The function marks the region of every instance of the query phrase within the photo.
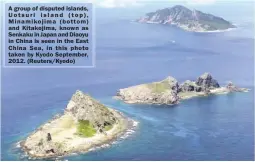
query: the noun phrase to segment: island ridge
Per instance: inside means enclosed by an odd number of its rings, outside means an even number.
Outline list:
[[[180,5],[173,6],[175,7],[161,9],[154,12],[147,13],[146,15],[138,19],[137,22],[144,23],[168,24],[175,25],[180,28],[188,31],[199,32],[204,32],[219,31],[226,30],[232,28],[236,28],[236,26],[220,17],[215,16],[211,14],[204,13],[200,11],[196,10],[191,10],[185,7]]]
[[[231,81],[224,87],[220,87],[219,83],[208,73],[205,73],[199,77],[196,81],[192,81],[188,80],[183,83],[179,85],[178,81],[174,78],[170,76],[165,79],[161,81],[133,86],[119,90],[114,98],[121,100],[127,103],[133,103],[156,104],[168,104],[166,105],[178,104],[182,100],[187,99],[198,96],[207,96],[213,94],[223,94],[233,92],[246,92],[249,90],[245,88],[239,88],[235,86]]]

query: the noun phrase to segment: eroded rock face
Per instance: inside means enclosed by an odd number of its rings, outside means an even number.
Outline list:
[[[218,88],[220,87],[219,83],[214,79],[212,77],[209,73],[205,73],[199,77],[195,83],[197,84],[195,85],[201,86],[203,90],[207,89]]]
[[[181,83],[180,90],[182,92],[205,92],[207,89],[203,87],[196,84],[196,83],[189,80],[185,81],[182,85]]]
[[[181,92],[203,92],[208,95],[209,93],[210,95],[210,89],[212,89],[219,88],[220,86],[216,80],[208,73],[205,73],[199,77],[195,82],[188,80],[186,81],[180,86]]]
[[[24,150],[28,149],[29,153],[33,155],[33,154],[44,155],[42,154],[47,155],[58,154],[62,152],[65,147],[65,145],[60,143],[53,142],[51,138],[49,141],[49,134],[44,132],[41,132],[41,139],[37,141],[27,141],[26,145],[22,146],[26,149]],[[61,146],[63,147],[60,147]]]
[[[185,81],[182,85],[181,83],[180,90],[183,92],[197,91],[197,85],[193,82],[189,80]]]
[[[236,87],[232,82],[229,82],[226,87],[230,92],[238,92],[245,91],[245,89]]]
[[[75,120],[87,120],[91,123],[92,123],[95,128],[99,129],[107,123],[113,124],[117,121],[116,120],[113,113],[106,108],[108,107],[106,107],[88,95],[87,95],[80,91],[76,91],[76,92],[72,97],[68,104],[66,109],[66,113],[71,113]]]
[[[162,81],[160,82],[165,82],[165,85],[166,83],[169,87],[169,89],[176,93],[180,92],[179,91],[179,85],[178,81],[174,78],[170,76],[168,77]]]
[[[203,91],[202,87],[198,86],[196,86],[195,89],[196,92],[202,92]]]
[[[51,141],[52,139],[51,134],[49,132],[47,135],[47,141]]]
[[[165,93],[161,96],[160,95],[159,101],[160,103],[165,104],[174,104],[178,103],[180,98],[179,97],[176,92],[172,91],[168,91]]]

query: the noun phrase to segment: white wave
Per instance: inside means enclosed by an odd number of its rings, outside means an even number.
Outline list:
[[[97,149],[94,147],[92,148],[91,148],[87,151],[93,151]]]
[[[21,146],[19,141],[16,145],[16,148],[20,148]]]
[[[128,121],[132,122],[132,127],[125,132],[120,138],[121,139],[125,139],[134,133],[135,133],[135,130],[139,123],[140,122],[138,122],[134,120],[129,119],[131,120]]]
[[[131,130],[126,132],[126,136],[128,136],[134,133],[134,132],[135,131]]]
[[[69,155],[79,155],[76,153],[72,153]],[[60,155],[60,157],[61,157],[61,156]]]
[[[127,133],[131,133],[135,132],[135,131],[131,129],[127,131]]]
[[[226,32],[238,29],[239,28],[227,28],[229,29],[221,30],[207,31],[196,31],[199,33],[213,33]]]
[[[100,147],[103,148],[111,147],[110,146],[110,144],[104,144]]]
[[[90,151],[88,152],[98,150],[103,148],[107,148],[111,146],[113,143],[109,144],[103,144],[103,145],[91,148],[87,151]]]
[[[118,141],[115,141],[111,143],[113,144],[113,145],[118,143]]]
[[[130,135],[126,133],[125,135],[124,133],[124,135],[119,138],[121,139],[125,139]]]
[[[136,127],[138,126],[139,122],[135,121],[133,121],[133,126]]]

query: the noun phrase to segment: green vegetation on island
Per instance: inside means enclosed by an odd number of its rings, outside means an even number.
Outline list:
[[[148,88],[152,90],[152,92],[157,93],[161,93],[166,91],[169,90],[170,86],[169,84],[169,80],[171,80],[171,78],[168,78],[159,82],[148,83],[148,85],[147,83]]]
[[[188,31],[201,32],[215,31],[224,30],[231,28],[235,28],[236,26],[220,17],[215,16],[211,14],[204,13],[200,11],[196,10],[191,10],[185,7],[180,5],[178,5],[168,8],[160,9],[154,12],[147,13],[146,15],[137,20],[138,22],[145,23],[167,24],[176,25],[176,26]]]
[[[78,123],[77,130],[77,134],[83,137],[91,137],[95,135],[96,134],[96,130],[93,126],[88,120],[79,120]]]

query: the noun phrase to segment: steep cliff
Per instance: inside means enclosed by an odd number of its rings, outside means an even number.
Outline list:
[[[112,125],[116,122],[116,118],[114,116],[113,112],[112,112],[105,106],[94,99],[88,95],[87,95],[80,91],[76,91],[76,92],[72,97],[67,106],[65,113],[70,113],[75,121],[86,120],[93,125],[94,128],[98,130],[103,129],[107,126]]]

